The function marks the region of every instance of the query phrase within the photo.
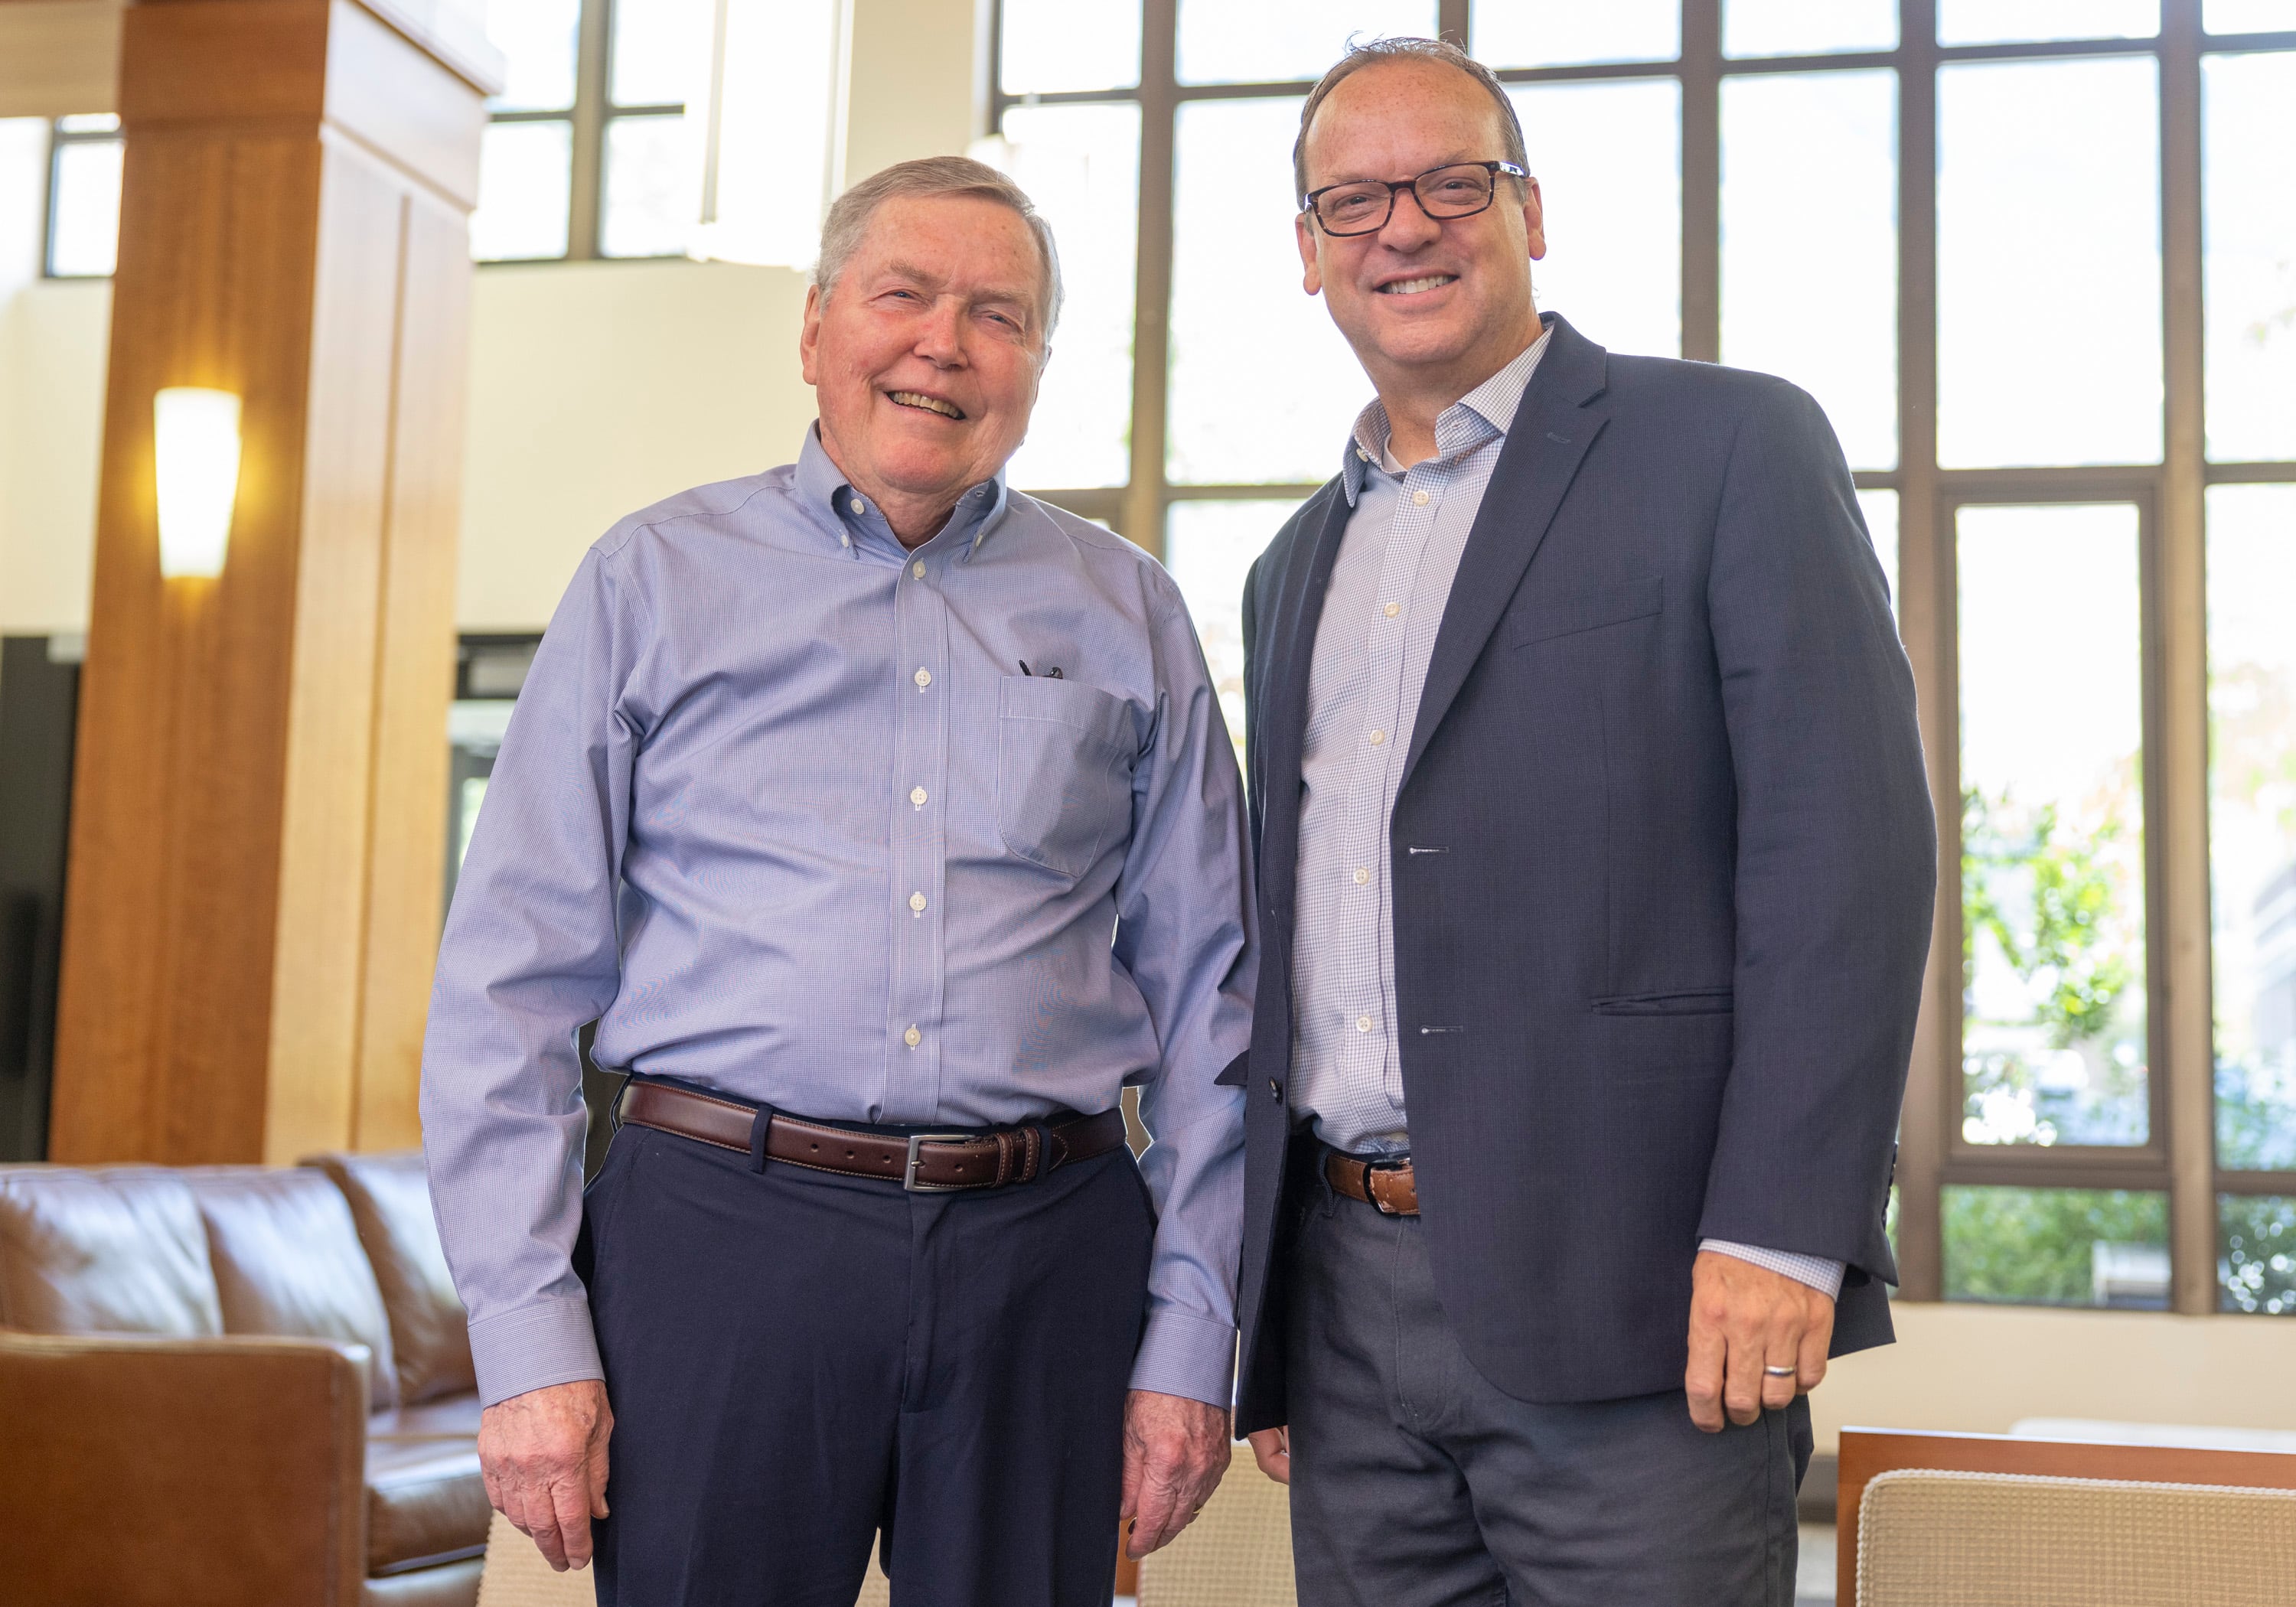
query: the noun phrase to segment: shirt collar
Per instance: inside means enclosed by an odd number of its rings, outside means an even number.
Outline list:
[[[1543,330],[1538,338],[1511,361],[1443,413],[1437,422],[1439,458],[1447,460],[1507,432],[1521,405],[1522,396],[1551,340],[1551,330]],[[1385,463],[1392,430],[1384,405],[1375,398],[1358,415],[1342,463],[1343,488],[1350,506],[1356,503],[1371,466]]]
[[[828,530],[846,550],[857,553],[863,547],[890,547],[898,559],[907,554],[873,502],[857,494],[820,442],[818,422],[807,430],[796,467],[795,488],[801,506],[829,514]],[[1010,496],[1004,471],[964,493],[944,528],[925,545],[964,545],[964,556],[969,558],[1007,509]]]

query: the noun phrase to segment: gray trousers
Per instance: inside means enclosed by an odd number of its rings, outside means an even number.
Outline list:
[[[1303,1607],[1792,1607],[1797,1554],[1796,1494],[1812,1445],[1807,1402],[1710,1436],[1693,1426],[1682,1391],[1595,1403],[1538,1406],[1501,1393],[1467,1361],[1436,1299],[1420,1220],[1386,1216],[1312,1183],[1293,1211],[1287,1364],[1292,1460],[1291,1504],[1299,1599]]]

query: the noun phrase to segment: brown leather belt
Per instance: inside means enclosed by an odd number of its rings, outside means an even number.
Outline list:
[[[1002,1128],[985,1134],[920,1134],[906,1136],[868,1133],[774,1114],[768,1127],[764,1153],[770,1161],[855,1177],[880,1178],[916,1193],[963,1192],[1028,1182],[1051,1170],[1109,1152],[1125,1144],[1125,1122],[1119,1108],[1054,1125]],[[632,1080],[620,1097],[620,1119],[750,1155],[756,1109],[748,1105],[659,1083]]]
[[[1324,1169],[1326,1179],[1335,1191],[1391,1216],[1417,1216],[1419,1212],[1414,1169],[1411,1161],[1369,1163],[1334,1150],[1327,1152]]]

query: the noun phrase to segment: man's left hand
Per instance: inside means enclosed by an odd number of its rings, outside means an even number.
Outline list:
[[[1727,1422],[1742,1426],[1753,1423],[1764,1409],[1782,1409],[1818,1384],[1824,1376],[1835,1303],[1824,1293],[1784,1275],[1720,1251],[1702,1250],[1695,1259],[1685,1385],[1691,1417],[1701,1431],[1718,1433]],[[1768,1375],[1765,1367],[1792,1368],[1789,1375]]]
[[[1163,1546],[1185,1528],[1215,1490],[1230,1460],[1230,1422],[1226,1409],[1207,1403],[1153,1391],[1131,1390],[1126,1406],[1121,1517],[1128,1523],[1127,1554],[1136,1560]]]

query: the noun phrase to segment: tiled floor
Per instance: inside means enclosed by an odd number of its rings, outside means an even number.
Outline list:
[[[1836,1599],[1836,1531],[1832,1524],[1804,1524],[1800,1527],[1800,1557],[1795,1600],[1798,1607],[1805,1603],[1833,1603]]]

